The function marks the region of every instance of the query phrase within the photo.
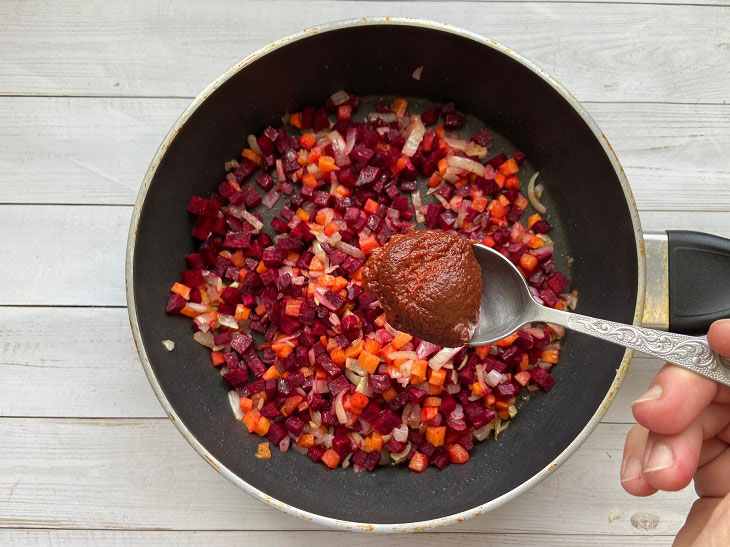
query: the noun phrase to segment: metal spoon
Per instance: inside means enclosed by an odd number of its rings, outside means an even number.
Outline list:
[[[671,333],[599,319],[542,306],[532,298],[525,280],[514,264],[499,252],[480,244],[474,244],[473,249],[481,268],[483,286],[479,322],[469,344],[475,346],[488,344],[506,337],[528,322],[546,322],[556,324],[610,342],[638,350],[670,362],[726,385],[730,385],[730,359],[712,351],[704,337],[695,337]]]

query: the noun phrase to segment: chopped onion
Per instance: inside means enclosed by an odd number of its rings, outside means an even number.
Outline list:
[[[483,158],[488,155],[488,149],[471,141],[465,141],[463,140],[446,138],[445,140],[448,145],[452,148],[460,150],[469,156]]]
[[[186,305],[189,308],[193,311],[197,313],[204,313],[208,311],[208,306],[205,304],[192,302],[188,301]]]
[[[480,163],[474,160],[458,156],[449,156],[447,159],[447,164],[452,167],[456,167],[476,174],[483,177],[485,173],[485,167]]]
[[[250,148],[257,154],[262,156],[264,155],[262,151],[257,142],[257,138],[253,135],[249,135],[247,139]]]
[[[406,446],[402,452],[398,453],[391,453],[390,456],[394,463],[399,463],[407,457],[410,452],[411,448],[411,443],[407,441]]]
[[[347,390],[342,389],[336,396],[334,402],[335,411],[340,424],[347,424],[347,417],[346,412],[343,405],[343,399],[344,395]]]
[[[338,106],[343,104],[348,101],[350,97],[348,93],[343,90],[340,90],[332,94],[330,98],[334,105]]]
[[[527,192],[528,196],[528,200],[538,213],[542,214],[546,213],[547,209],[539,200],[535,192],[535,182],[540,172],[536,172],[530,179]]]
[[[241,213],[241,217],[254,227],[255,230],[260,231],[263,229],[263,223],[254,216],[254,215],[244,209]]]
[[[490,433],[494,428],[494,420],[474,431],[474,436],[477,440],[482,441],[488,437]]]
[[[356,143],[356,136],[357,132],[354,127],[350,127],[347,131],[346,136],[346,146],[344,152],[345,154],[349,154],[353,149]]]
[[[368,397],[373,397],[374,393],[369,389],[368,382],[368,377],[362,377],[356,387],[356,392],[360,393]]]
[[[238,322],[236,320],[234,316],[226,314],[219,313],[217,319],[218,323],[223,326],[236,330],[239,328]]]
[[[282,183],[286,181],[286,176],[283,167],[283,163],[281,159],[277,159],[275,163],[276,169],[277,178],[278,182]]]
[[[374,122],[379,119],[386,123],[392,123],[397,121],[396,115],[393,113],[381,113],[373,112],[368,115],[368,122]]]
[[[394,439],[399,442],[404,442],[407,440],[409,431],[408,426],[404,424],[400,425],[392,430],[392,434]]]
[[[493,369],[487,375],[485,379],[486,383],[491,387],[495,387],[501,383],[505,378],[503,374]]]
[[[212,349],[215,345],[214,341],[214,337],[212,333],[208,332],[198,331],[194,333],[193,338],[195,341],[204,346]]]
[[[360,381],[363,378],[352,370],[346,369],[344,373],[346,377],[351,383],[355,385],[359,385]]]
[[[166,340],[162,340],[162,343],[166,350],[169,352],[173,351],[175,345],[174,341],[167,339]]]
[[[358,360],[351,358],[347,358],[345,368],[349,370],[362,377],[368,374],[367,370],[360,366]],[[358,382],[353,382],[356,383]]]
[[[418,354],[414,351],[395,351],[390,354],[389,357],[391,360],[400,359],[406,359],[413,360],[418,359]]]
[[[424,66],[422,65],[420,66],[419,66],[414,70],[412,74],[412,78],[418,81],[420,80]]]
[[[421,192],[417,190],[413,192],[412,191],[411,196],[413,208],[416,214],[416,219],[418,223],[423,223],[426,219],[421,211],[422,203],[422,198],[420,193]]]
[[[230,390],[228,393],[229,401],[236,420],[241,421],[243,417],[243,413],[240,407],[240,397],[235,390]]]
[[[348,244],[340,240],[335,247],[345,253],[356,258],[361,258],[359,259],[365,258],[365,254],[362,250],[358,248]]]
[[[422,122],[420,116],[416,115],[411,117],[411,123],[407,131],[408,136],[402,150],[402,154],[411,157],[415,154],[425,134],[425,127]]]
[[[443,348],[435,355],[428,361],[428,365],[434,370],[438,370],[448,361],[462,349],[462,347],[455,348]]]
[[[281,452],[287,452],[288,448],[290,447],[291,439],[289,436],[285,436],[280,442],[278,446]]]
[[[280,197],[280,193],[274,188],[273,188],[267,192],[262,199],[262,204],[268,208],[268,209],[272,209]]]

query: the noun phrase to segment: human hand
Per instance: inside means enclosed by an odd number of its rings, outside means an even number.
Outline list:
[[[683,488],[694,478],[696,491],[699,497],[692,507],[685,524],[675,539],[675,545],[730,545],[730,388],[674,365],[668,364],[655,376],[648,391],[633,403],[633,413],[638,423],[628,433],[625,444],[621,470],[621,483],[626,491],[636,496],[649,496],[660,490],[676,491]],[[730,320],[721,320],[712,325],[707,336],[710,346],[720,354],[730,356]]]

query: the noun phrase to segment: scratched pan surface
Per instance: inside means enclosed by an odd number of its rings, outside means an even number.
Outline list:
[[[329,525],[385,531],[401,531],[449,523],[492,509],[531,487],[571,454],[594,427],[618,385],[630,356],[621,348],[570,332],[554,374],[557,381],[552,391],[530,399],[500,438],[477,444],[467,464],[415,474],[402,467],[381,467],[374,474],[328,469],[297,453],[274,450],[269,461],[253,458],[260,437],[248,435],[232,415],[221,376],[210,365],[208,351],[194,342],[189,321],[164,315],[169,288],[184,265],[183,256],[194,250],[187,204],[191,196],[210,193],[224,177],[224,162],[239,155],[248,133],[258,133],[269,124],[281,126],[281,115],[317,103],[341,88],[366,97],[409,96],[416,112],[433,103],[452,101],[469,116],[470,129],[483,123],[496,134],[490,153],[524,151],[529,159],[522,181],[536,169],[540,170],[560,263],[572,255],[571,280],[580,293],[578,312],[632,324],[643,303],[643,262],[637,252],[640,237],[635,209],[620,168],[593,124],[562,89],[505,48],[461,31],[425,22],[378,20],[334,25],[303,34],[253,58],[206,91],[183,116],[160,149],[142,189],[131,227],[128,271],[130,314],[142,361],[156,393],[182,433],[205,458],[241,488],[293,514]],[[167,353],[160,342],[164,339],[175,340],[175,350]],[[410,76],[418,65],[425,66],[419,82]]]

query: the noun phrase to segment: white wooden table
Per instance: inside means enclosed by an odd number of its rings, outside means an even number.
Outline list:
[[[130,335],[125,306],[123,267],[128,223],[138,187],[158,143],[190,99],[227,67],[275,38],[324,21],[383,14],[429,18],[461,26],[503,42],[547,69],[582,101],[613,143],[632,183],[645,229],[699,229],[730,236],[730,5],[720,0],[703,0],[702,6],[667,0],[660,3],[520,2],[201,1],[131,0],[116,2],[3,0],[0,4],[0,405],[0,544],[125,545],[133,543],[215,545],[365,544],[375,538],[320,529],[257,502],[224,480],[191,449],[164,415],[143,374]],[[661,363],[637,356],[609,413],[578,453],[545,482],[517,500],[488,515],[433,532],[387,539],[390,544],[458,542],[467,545],[663,545],[671,543],[694,497],[691,488],[638,500],[625,494],[617,481],[623,438],[631,423],[630,401],[641,392]]]

